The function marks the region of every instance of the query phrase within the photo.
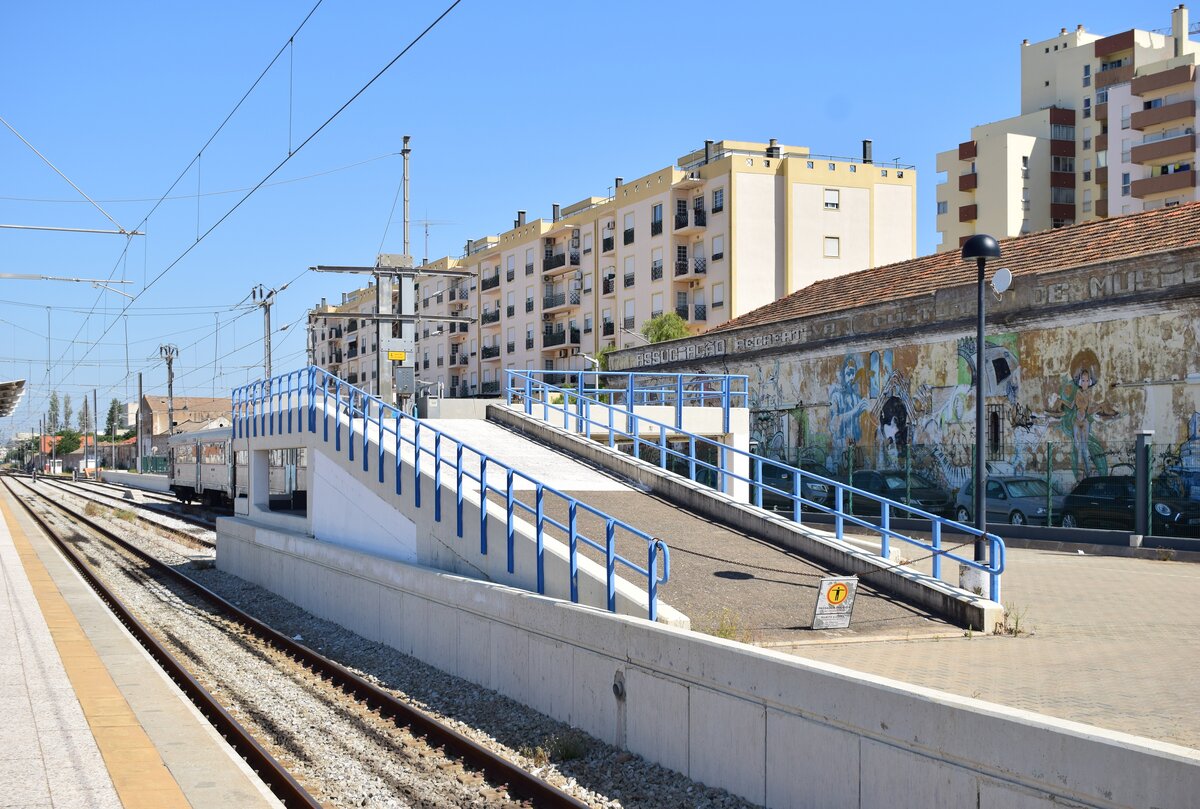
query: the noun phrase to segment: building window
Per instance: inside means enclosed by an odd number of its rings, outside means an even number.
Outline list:
[[[1127,138],[1122,139],[1122,147],[1121,158],[1123,163],[1129,163],[1131,159],[1131,139]]]
[[[1057,124],[1052,124],[1051,131],[1051,138],[1055,140],[1075,140],[1075,128],[1073,125]]]
[[[712,308],[716,309],[724,306],[724,283],[718,283],[713,285],[712,290]]]
[[[1075,172],[1075,161],[1074,157],[1060,156],[1052,156],[1052,171],[1057,172]]]
[[[850,163],[849,168],[850,173],[856,173],[856,166],[855,164],[851,164]]]
[[[1091,68],[1090,64],[1084,64],[1083,69],[1082,86],[1087,87],[1091,85]]]
[[[723,188],[718,188],[713,191],[712,208],[712,213],[718,213],[724,210],[724,193]]]
[[[1051,202],[1055,204],[1075,204],[1075,188],[1051,188]]]
[[[829,171],[835,171],[836,169],[836,165],[834,162],[830,162],[826,164]]]
[[[1083,104],[1082,117],[1087,118],[1091,117],[1091,97],[1084,97]]]
[[[1091,190],[1083,190],[1082,210],[1089,213],[1092,209],[1092,194]]]
[[[712,242],[712,258],[713,262],[723,259],[723,235],[718,235],[713,237]]]
[[[880,176],[886,178],[888,175],[888,170],[886,169],[881,169]]]
[[[1122,105],[1121,110],[1121,130],[1129,129],[1131,124],[1130,111],[1130,105]]]
[[[1129,196],[1131,191],[1131,176],[1129,172],[1125,172],[1121,174],[1121,196]]]
[[[838,210],[840,207],[840,191],[837,189],[824,189],[824,208],[828,210]]]
[[[663,293],[659,292],[652,295],[651,308],[651,317],[657,317],[663,313]]]
[[[898,179],[903,179],[904,177],[904,171],[902,170],[897,170],[896,175]]]
[[[806,161],[806,168],[811,169],[815,168],[814,167],[814,161],[808,160],[810,161]]]
[[[1097,105],[1107,103],[1108,99],[1108,88],[1097,88],[1095,96],[1095,101]]]
[[[840,257],[840,237],[825,236],[823,246],[823,253],[824,257],[831,257],[835,258]]]
[[[948,214],[948,201],[937,201],[937,214],[939,215]]]

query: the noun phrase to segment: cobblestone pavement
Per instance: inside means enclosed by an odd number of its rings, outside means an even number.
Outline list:
[[[1194,695],[1200,648],[1200,564],[1085,555],[1074,552],[1009,549],[1003,599],[1012,616],[1020,616],[1018,636],[957,636],[934,639],[902,639],[794,644],[772,648],[869,673],[1088,724],[1200,749],[1200,702]]]

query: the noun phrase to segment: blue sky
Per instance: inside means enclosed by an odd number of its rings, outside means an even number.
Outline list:
[[[377,251],[401,252],[400,208],[387,224],[401,175],[400,136],[412,135],[411,198],[413,219],[429,219],[429,257],[461,254],[465,240],[504,230],[521,208],[534,218],[587,196],[607,194],[614,176],[636,177],[666,165],[707,139],[778,140],[828,154],[857,155],[863,138],[873,138],[876,158],[916,164],[919,178],[918,250],[934,250],[935,154],[967,138],[971,126],[1018,113],[1020,40],[1041,40],[1080,23],[1097,34],[1169,27],[1172,3],[1084,2],[981,4],[772,4],[740,7],[708,2],[464,2],[197,245],[196,241],[452,2],[324,0],[272,69],[145,224],[145,239],[0,229],[0,272],[127,279],[135,301],[85,285],[0,279],[0,379],[29,378],[31,392],[14,417],[0,423],[0,437],[35,424],[51,387],[78,400],[98,387],[102,411],[110,398],[133,400],[140,370],[148,393],[166,393],[158,343],[177,344],[176,395],[220,395],[256,376],[262,360],[262,317],[244,302],[252,284],[287,286],[274,309],[274,362],[277,372],[304,364],[303,312],[323,296],[336,299],[351,279],[304,272],[318,263],[372,264]],[[7,4],[0,16],[0,114],[127,230],[139,224],[308,14],[315,2],[207,3]],[[0,223],[107,229],[111,224],[8,131],[0,127]],[[414,224],[412,253],[423,256],[424,229]],[[47,307],[51,369],[47,375]]]

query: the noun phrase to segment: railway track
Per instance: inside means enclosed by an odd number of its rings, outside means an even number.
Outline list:
[[[288,806],[350,805],[337,800],[342,788],[321,778],[329,768],[303,766],[295,777],[278,759],[308,764],[321,753],[297,746],[304,740],[278,732],[312,703],[314,714],[300,720],[321,743],[343,731],[332,723],[340,721],[362,738],[346,745],[363,757],[365,748],[381,747],[383,760],[411,765],[418,771],[406,778],[393,774],[377,776],[378,784],[399,794],[380,797],[371,804],[430,806],[529,805],[551,807],[582,807],[587,805],[334,661],[275,630],[95,520],[77,512],[29,484],[6,477],[5,486],[159,663]],[[233,665],[249,682],[223,682],[203,658],[198,639],[207,635],[223,636],[227,647],[220,654],[242,654],[246,659]],[[195,624],[162,629],[121,602],[132,594],[144,604],[158,603]],[[247,701],[247,692],[294,693],[306,689],[307,697],[292,696],[281,707],[292,716],[262,716],[265,706]],[[266,738],[259,742],[234,716],[242,716]],[[448,776],[447,784],[428,785],[421,779]],[[124,591],[105,583],[105,579],[123,582]]]

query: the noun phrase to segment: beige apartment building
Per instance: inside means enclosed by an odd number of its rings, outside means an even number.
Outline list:
[[[1182,5],[1172,10],[1170,32],[1131,30],[1104,38],[1079,27],[1042,42],[1021,44],[1021,115],[972,128],[970,139],[937,156],[936,170],[947,178],[937,186],[937,228],[941,236],[939,251],[958,249],[969,236],[982,232],[1000,238],[1196,200],[1195,143],[1197,90],[1195,78],[1200,46],[1189,39],[1188,10]]]
[[[629,346],[644,342],[638,329],[655,315],[674,310],[698,334],[819,280],[916,256],[915,170],[908,166],[872,162],[868,140],[861,158],[830,157],[771,141],[766,144],[729,141],[710,142],[671,165],[629,181],[616,178],[613,197],[589,197],[567,207],[553,206],[552,216],[528,221],[523,210],[507,231],[468,243],[464,256],[431,262],[430,268],[468,270],[469,282],[428,276],[419,278],[418,315],[460,315],[474,320],[470,325],[421,321],[417,329],[417,379],[451,396],[495,395],[502,389],[505,369],[574,370],[588,367],[585,359],[608,345]]]
[[[378,338],[376,324],[370,320],[321,317],[331,312],[373,314],[377,311],[374,284],[345,293],[339,304],[330,304],[324,299],[308,313],[308,343],[311,363],[372,394],[379,395],[376,357]]]

